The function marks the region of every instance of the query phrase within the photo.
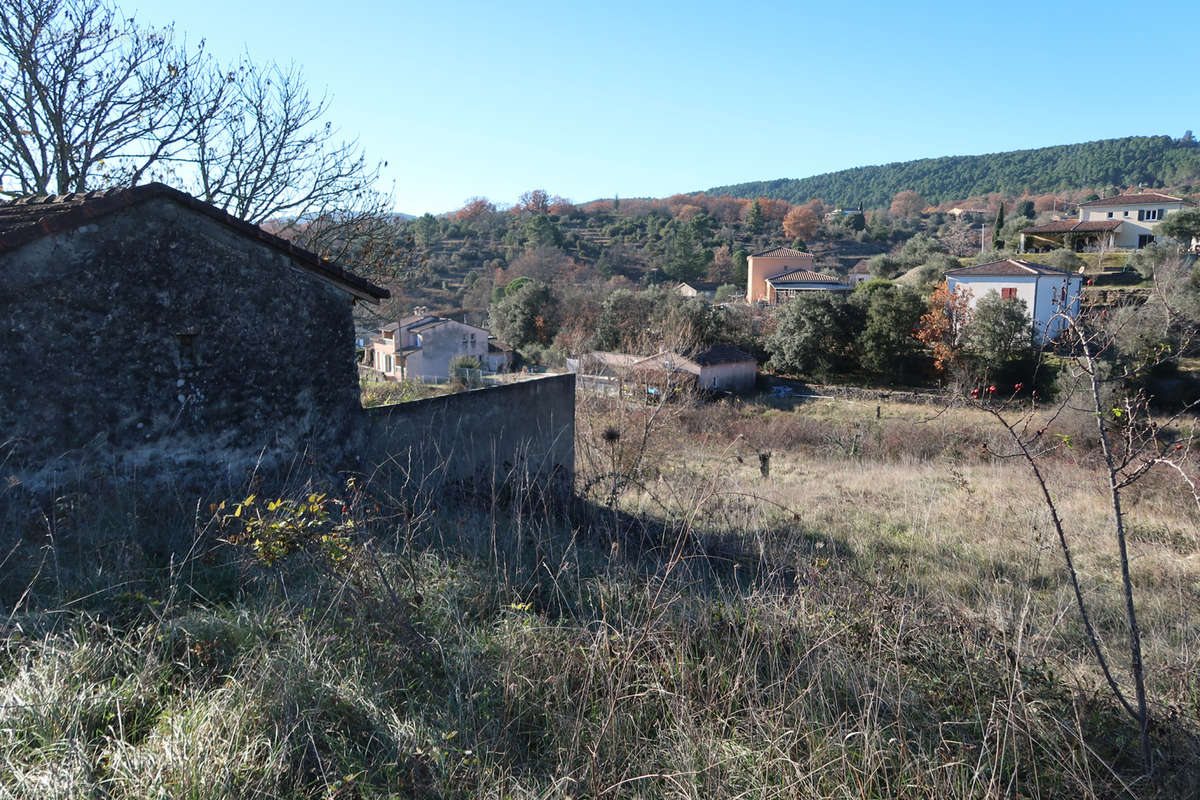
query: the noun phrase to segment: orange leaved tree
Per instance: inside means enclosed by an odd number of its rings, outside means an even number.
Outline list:
[[[932,349],[934,367],[941,375],[958,363],[962,353],[962,333],[970,323],[971,313],[970,303],[971,295],[970,290],[954,292],[949,289],[948,282],[943,281],[934,290],[929,299],[927,311],[920,319],[915,338]]]

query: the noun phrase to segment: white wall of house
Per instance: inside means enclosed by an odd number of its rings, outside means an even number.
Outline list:
[[[1071,319],[1077,318],[1080,310],[1082,279],[1080,275],[1029,276],[978,276],[948,277],[949,289],[959,293],[970,291],[969,307],[973,310],[981,299],[993,290],[1003,298],[1009,292],[1025,303],[1025,308],[1031,319],[1033,342],[1039,346],[1058,337],[1067,327],[1070,321],[1062,315],[1067,314]]]
[[[1158,224],[1167,214],[1185,207],[1183,202],[1158,202],[1146,204],[1125,204],[1118,206],[1080,207],[1080,221],[1118,220],[1123,223],[1116,232],[1115,243],[1118,248],[1136,248],[1145,243],[1144,236],[1155,236],[1154,231]]]
[[[472,356],[478,358],[481,364],[486,361],[488,331],[451,320],[415,331],[411,346],[418,346],[418,340],[420,349],[407,354],[404,360],[403,378],[417,380],[424,378],[446,379],[449,375],[451,360],[458,356]]]
[[[744,362],[726,363],[702,366],[696,384],[702,389],[717,389],[729,391],[741,391],[753,387],[755,383],[757,370],[757,362],[753,361]]]

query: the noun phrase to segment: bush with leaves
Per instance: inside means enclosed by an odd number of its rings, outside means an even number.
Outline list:
[[[1153,279],[1160,268],[1170,262],[1178,259],[1178,248],[1173,244],[1167,244],[1154,242],[1141,249],[1134,251],[1127,260],[1126,266],[1135,270],[1146,280]]]
[[[916,357],[920,346],[915,334],[926,305],[916,292],[904,286],[880,281],[870,281],[859,285],[851,298],[851,303],[861,308],[863,326],[856,339],[861,366],[868,371],[892,380],[904,379],[914,374]]]
[[[975,306],[970,324],[965,329],[965,339],[966,349],[980,369],[986,374],[996,371],[1011,361],[1027,357],[1032,348],[1032,322],[1024,301],[1017,298],[1003,298],[993,290],[981,297]]]
[[[900,260],[907,269],[928,262],[934,254],[947,253],[949,249],[940,241],[927,233],[921,232],[912,236],[903,246],[899,255]]]
[[[1086,262],[1070,249],[1060,248],[1034,258],[1037,262],[1071,272],[1077,272]]]
[[[495,335],[513,347],[521,348],[529,344],[550,344],[560,324],[560,311],[558,299],[548,285],[535,281],[528,281],[510,293],[506,290],[503,297],[492,303],[489,312],[489,327]]]
[[[356,524],[344,503],[323,493],[313,493],[302,499],[275,499],[264,503],[254,494],[235,504],[233,511],[220,517],[226,541],[236,546],[243,547],[262,565],[271,566],[290,556],[304,554],[328,565],[339,565],[353,553],[352,535]],[[217,509],[218,513],[227,507],[223,501]]]
[[[898,260],[886,254],[878,254],[868,259],[866,264],[869,274],[876,279],[892,279],[902,267],[902,263]]]
[[[851,303],[840,293],[815,291],[804,293],[776,309],[775,315],[776,329],[767,340],[766,348],[770,356],[768,367],[779,372],[808,375],[824,378],[836,373],[852,370],[856,364],[855,342],[862,325],[862,312],[860,307]]]

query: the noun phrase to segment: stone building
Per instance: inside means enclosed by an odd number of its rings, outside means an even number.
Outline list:
[[[183,474],[201,463],[239,481],[258,463],[284,462],[302,451],[331,451],[361,425],[351,306],[358,301],[379,302],[388,292],[303,249],[164,184],[153,184],[94,193],[22,198],[0,206],[0,466],[0,476],[38,487],[88,465],[147,476]]]

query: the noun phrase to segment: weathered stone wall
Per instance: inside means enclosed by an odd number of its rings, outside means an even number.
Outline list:
[[[0,472],[33,484],[54,479],[54,471],[89,463],[148,472],[186,470],[188,463],[220,464],[232,480],[241,480],[260,458],[292,458],[298,452],[335,446],[355,431],[362,414],[358,399],[350,296],[291,263],[289,257],[167,199],[152,200],[68,232],[50,234],[0,257]]]
[[[483,490],[510,477],[559,480],[567,489],[574,474],[574,452],[575,375],[562,374],[416,401],[367,409],[365,460],[377,464],[387,460],[428,488],[455,481],[474,482]]]

